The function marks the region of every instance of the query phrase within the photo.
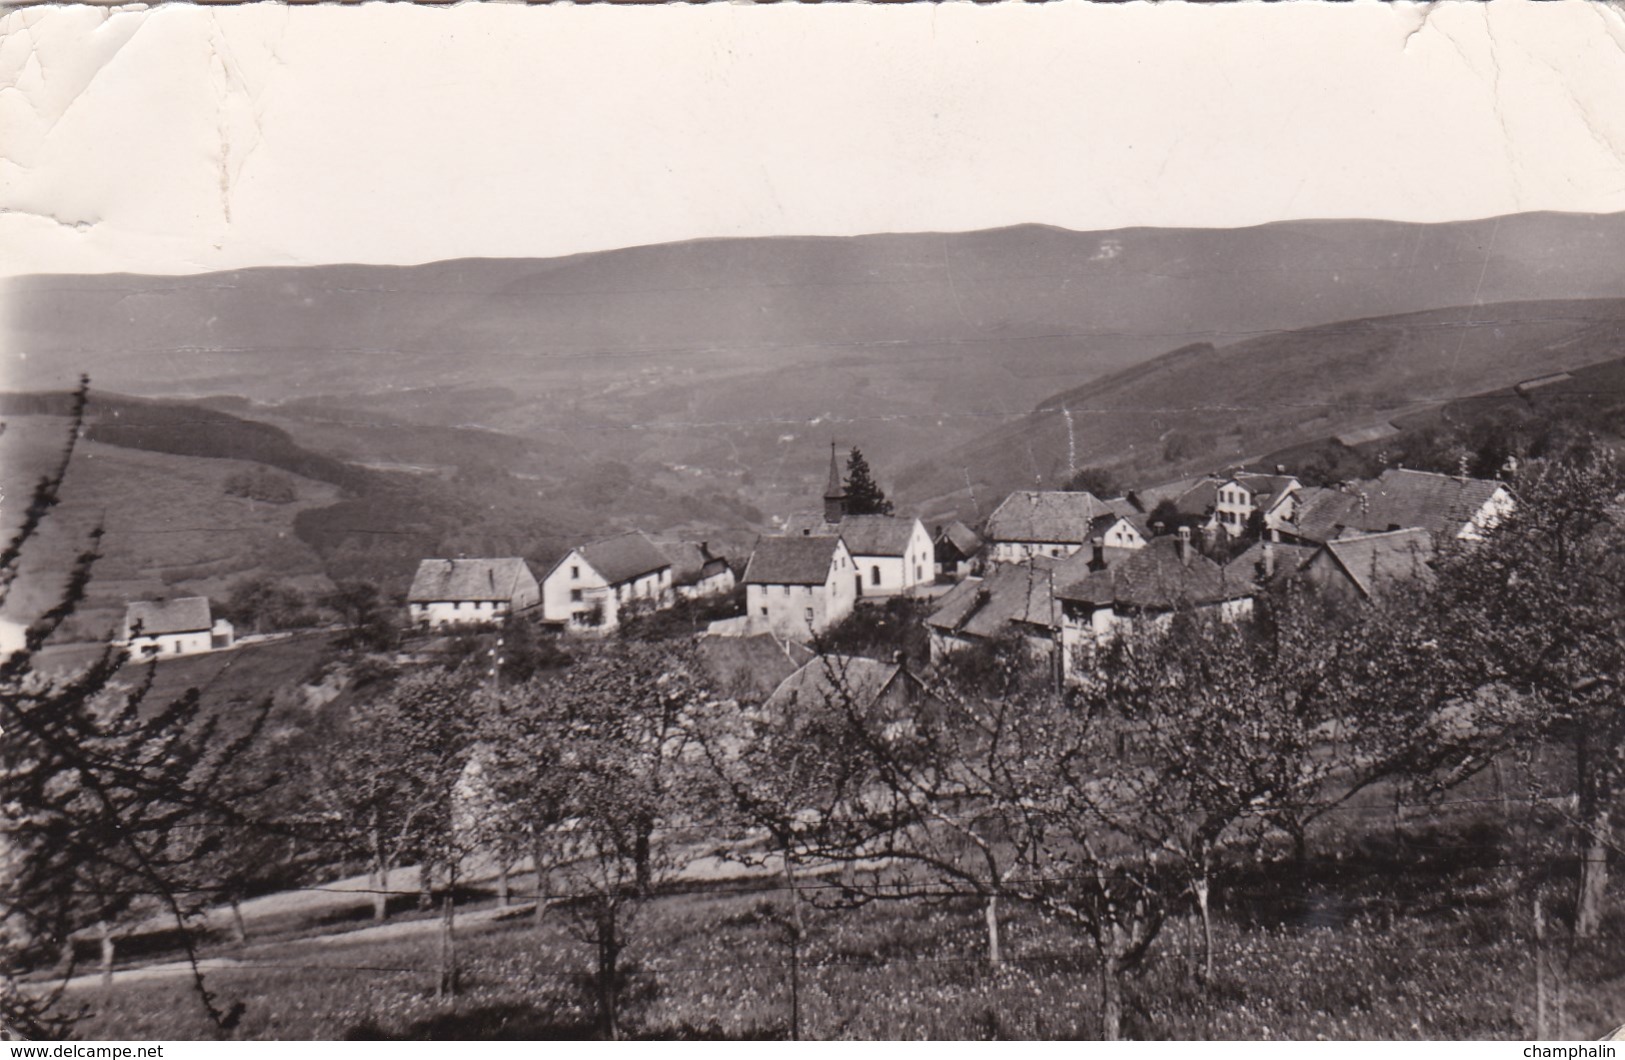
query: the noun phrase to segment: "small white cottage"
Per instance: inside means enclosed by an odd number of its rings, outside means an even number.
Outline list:
[[[205,597],[189,597],[166,601],[140,601],[129,603],[119,641],[138,659],[201,653],[220,648],[229,648],[233,642],[233,627],[227,620],[212,620],[209,600]]]

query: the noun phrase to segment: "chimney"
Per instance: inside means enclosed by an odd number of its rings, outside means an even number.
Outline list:
[[[1270,542],[1266,540],[1262,545],[1262,562],[1263,574],[1266,579],[1273,577],[1275,573],[1275,551]]]
[[[1177,545],[1178,554],[1181,562],[1188,566],[1191,561],[1191,529],[1187,526],[1182,526],[1178,528]]]
[[[1165,525],[1161,520],[1151,522],[1150,526],[1153,536],[1162,536],[1165,530]]]
[[[1096,535],[1091,539],[1092,557],[1089,565],[1090,569],[1096,571],[1104,569],[1106,565],[1104,554],[1104,537]]]
[[[1282,464],[1275,464],[1275,474],[1279,476],[1285,476],[1287,473],[1286,465]]]

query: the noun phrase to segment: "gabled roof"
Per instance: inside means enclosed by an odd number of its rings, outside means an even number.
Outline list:
[[[125,623],[125,638],[135,635],[148,636],[209,631],[212,626],[210,603],[206,597],[188,597],[167,601],[138,601],[127,604]],[[132,631],[139,622],[139,635]]]
[[[1080,544],[1089,541],[1090,525],[1097,517],[1110,511],[1107,505],[1087,491],[1018,491],[1009,495],[989,517],[985,537],[994,541],[1033,542]]]
[[[818,706],[832,705],[842,707],[849,705],[866,711],[878,700],[903,671],[901,665],[858,656],[823,655],[814,658],[784,679],[763,705],[768,710],[793,708],[798,702]]]
[[[1187,558],[1181,558],[1178,539],[1163,536],[1100,571],[1094,571],[1058,589],[1056,595],[1059,599],[1130,610],[1172,610],[1182,605],[1202,606],[1249,596],[1256,590],[1253,580],[1226,570],[1190,545]]]
[[[1433,536],[1425,529],[1411,528],[1394,531],[1345,537],[1326,543],[1322,549],[1348,576],[1364,596],[1371,597],[1385,582],[1431,576],[1430,562],[1434,554]]]
[[[1058,623],[1053,594],[1057,569],[1063,566],[1063,560],[1047,557],[1035,557],[1018,564],[1003,564],[992,567],[984,577],[967,579],[942,596],[938,607],[924,620],[929,627],[945,632],[989,639],[999,637],[1011,623],[1019,623],[1051,629]]]
[[[803,511],[794,513],[786,518],[783,533],[787,536],[829,536],[837,533],[839,524],[826,521],[823,512]]]
[[[1299,491],[1297,506],[1288,531],[1308,541],[1322,543],[1337,536],[1347,523],[1351,512],[1356,512],[1360,505],[1360,497],[1344,490],[1321,487],[1305,487]]]
[[[1293,476],[1281,474],[1268,474],[1242,471],[1237,473],[1218,485],[1233,483],[1255,496],[1263,495],[1276,497],[1299,486],[1298,480]]]
[[[809,536],[765,536],[758,539],[746,568],[743,581],[747,584],[802,585],[824,585],[828,577],[830,569],[842,539],[832,535]]]
[[[1203,475],[1132,491],[1132,499],[1135,506],[1144,513],[1148,514],[1163,501],[1172,501],[1177,503],[1180,498],[1192,490],[1206,484],[1216,489],[1218,483],[1210,476]]]
[[[1364,504],[1358,504],[1347,525],[1368,531],[1421,527],[1454,539],[1503,486],[1497,481],[1454,476],[1440,473],[1401,469],[1388,469],[1373,482],[1360,484],[1366,495]]]
[[[671,566],[671,560],[641,532],[632,531],[603,539],[581,546],[576,550],[588,565],[613,586]]]
[[[408,594],[408,601],[414,603],[473,601],[507,601],[512,599],[528,567],[520,557],[503,558],[449,559],[427,559],[420,561]]]
[[[1126,523],[1144,538],[1148,539],[1152,536],[1143,516],[1136,513],[1131,517],[1113,512],[1109,512],[1098,517],[1091,523],[1089,528],[1091,541],[1095,536],[1102,536],[1120,521]]]
[[[1198,481],[1173,498],[1175,507],[1181,514],[1199,516],[1208,514],[1216,507],[1218,490],[1222,484],[1220,479],[1209,477]]]
[[[961,521],[954,521],[939,530],[935,542],[939,544],[947,543],[964,556],[971,556],[978,552],[983,546],[982,538]]]
[[[672,569],[672,582],[674,586],[684,586],[696,584],[704,579],[719,573],[728,566],[726,560],[714,554],[706,543],[679,541],[659,543],[658,547],[670,562]]]
[[[838,525],[837,532],[854,556],[903,556],[907,554],[908,547],[917,519],[879,515],[846,515]]]
[[[1224,565],[1225,576],[1233,582],[1250,581],[1262,584],[1298,571],[1317,551],[1316,546],[1279,542],[1260,542],[1255,543]],[[1273,565],[1273,573],[1266,573],[1266,569]]]

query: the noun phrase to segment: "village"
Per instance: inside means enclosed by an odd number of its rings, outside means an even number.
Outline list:
[[[599,637],[614,633],[627,621],[689,602],[737,599],[743,613],[708,620],[701,637],[769,637],[807,647],[859,609],[902,597],[922,601],[933,663],[953,652],[1013,638],[1063,680],[1078,680],[1099,648],[1141,623],[1167,623],[1177,611],[1210,612],[1228,619],[1251,614],[1254,595],[1288,579],[1299,579],[1330,599],[1351,603],[1372,599],[1389,584],[1427,578],[1436,551],[1475,541],[1513,509],[1514,497],[1506,482],[1396,467],[1371,480],[1308,487],[1281,465],[1268,472],[1234,468],[1101,499],[1085,489],[1013,491],[975,528],[957,520],[928,530],[919,518],[895,514],[862,461],[853,489],[832,441],[822,507],[784,517],[781,531],[761,536],[741,563],[714,553],[709,543],[666,540],[633,530],[578,545],[539,576],[520,557],[422,559],[406,596],[403,626],[408,633],[497,627],[512,619],[532,619],[545,635]],[[206,597],[130,603],[119,644],[141,660],[229,649],[235,643],[231,622],[212,616]]]

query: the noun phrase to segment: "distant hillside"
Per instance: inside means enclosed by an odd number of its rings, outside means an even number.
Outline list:
[[[478,426],[550,441],[594,457],[743,477],[756,492],[800,490],[830,435],[862,443],[880,468],[897,468],[974,437],[1050,395],[1194,341],[1224,346],[1250,336],[1350,319],[1493,301],[1611,297],[1625,289],[1625,216],[1529,215],[1430,226],[1369,221],[1288,222],[1235,230],[1137,229],[1082,233],[1034,225],[970,233],[692,241],[551,259],[465,260],[406,267],[346,265],[255,269],[195,276],[35,276],[8,281],[3,352],[10,389],[62,385],[87,370],[100,388],[147,395],[240,395],[267,403],[316,399],[414,424]]]
[[[1076,468],[1107,465],[1126,481],[1154,482],[1187,471],[1209,469],[1291,445],[1385,422],[1544,374],[1613,359],[1625,346],[1625,299],[1513,302],[1355,320],[1263,336],[1224,346],[1194,344],[1043,400],[1034,412],[911,470],[903,479],[903,496],[936,511],[985,509],[1017,485],[1058,485]]]

